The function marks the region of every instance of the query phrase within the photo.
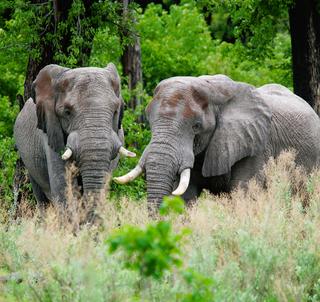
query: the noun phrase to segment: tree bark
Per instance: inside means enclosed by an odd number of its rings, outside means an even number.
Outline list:
[[[28,62],[25,81],[24,86],[24,99],[25,101],[32,96],[32,83],[35,79],[40,70],[45,66],[49,64],[56,63],[54,59],[54,48],[51,42],[46,39],[48,34],[54,35],[56,32],[57,26],[60,21],[65,21],[68,16],[68,11],[72,4],[72,0],[53,0],[53,10],[50,14],[49,7],[48,12],[49,16],[49,20],[45,20],[45,17],[42,21],[42,25],[38,27],[40,31],[39,33],[40,39],[40,43],[37,45],[33,45],[33,47],[40,47],[40,54],[39,59],[35,59],[30,56]],[[63,52],[66,53],[68,46],[70,46],[70,33],[68,30],[63,38],[62,36],[62,43],[61,47]],[[31,4],[47,3],[47,0],[32,0]]]
[[[123,68],[123,75],[128,77],[128,88],[132,93],[140,84],[142,89],[143,84],[142,75],[141,52],[140,40],[139,36],[135,34],[132,38],[132,42],[125,46],[121,59],[122,64]],[[133,94],[129,102],[129,107],[134,110],[141,104],[141,100],[139,96]],[[128,6],[131,2],[131,0],[123,0],[123,18],[127,19],[129,15],[128,10]],[[124,37],[129,37],[129,33],[126,29],[122,33]],[[138,121],[143,122],[143,116],[138,117]],[[135,22],[135,20],[132,21]]]
[[[293,7],[289,8],[290,29],[292,49],[292,60],[293,78],[294,92],[308,102],[320,116],[320,8],[316,0],[295,0]]]

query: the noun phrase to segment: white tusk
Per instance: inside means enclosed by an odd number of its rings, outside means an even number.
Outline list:
[[[63,160],[68,160],[72,155],[72,150],[68,147],[67,147],[63,155],[61,156]]]
[[[129,157],[135,157],[136,155],[135,153],[128,150],[121,146],[119,150],[119,153],[124,156]]]
[[[130,182],[136,178],[142,173],[142,169],[140,165],[137,165],[135,168],[128,173],[122,176],[118,177],[114,177],[113,180],[117,183],[122,184],[126,184],[126,183]]]
[[[180,181],[178,186],[175,191],[172,192],[172,195],[180,196],[184,194],[187,189],[189,185],[190,177],[190,168],[183,170],[180,175]]]

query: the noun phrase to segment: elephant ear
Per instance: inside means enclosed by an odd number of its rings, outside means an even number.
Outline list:
[[[216,129],[206,150],[202,171],[203,176],[207,177],[225,174],[229,172],[234,164],[243,158],[261,153],[264,149],[269,135],[271,118],[271,111],[267,103],[264,102],[259,93],[254,87],[244,83],[235,82],[227,78],[204,77],[203,80],[206,81],[207,90],[212,92],[209,96],[209,102],[215,104],[219,104],[220,112],[217,123]]]
[[[105,69],[107,70],[109,74],[109,78],[111,82],[111,85],[115,93],[118,98],[120,97],[121,86],[120,81],[121,83],[120,78],[116,67],[113,63],[109,63],[106,67]]]
[[[54,83],[57,76],[68,69],[57,65],[52,64],[42,68],[33,83],[34,95],[36,105],[37,119],[38,120],[37,127],[47,134],[48,140],[48,144],[53,150],[57,152],[61,151],[64,147],[64,138],[63,131],[58,118],[55,111],[55,102]]]
[[[116,120],[115,121],[117,125],[117,129],[120,130],[123,116],[124,107],[124,103],[123,99],[121,95],[121,81],[116,67],[113,63],[109,63],[106,67],[105,69],[107,70],[109,77],[110,82],[116,96],[119,98],[120,102],[117,112],[117,115],[115,116]]]

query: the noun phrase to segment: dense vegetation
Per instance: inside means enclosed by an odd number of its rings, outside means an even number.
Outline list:
[[[35,45],[42,44],[36,25],[29,21],[38,18],[43,5],[17,0],[4,0],[0,5],[0,224],[0,301],[245,301],[316,301],[320,300],[319,199],[319,171],[308,177],[293,168],[291,155],[284,155],[277,165],[272,161],[267,169],[269,186],[268,190],[263,190],[253,183],[247,195],[240,191],[228,196],[215,197],[204,193],[196,207],[184,210],[180,199],[167,199],[161,211],[163,218],[157,222],[147,216],[144,179],[140,178],[126,186],[110,183],[110,197],[102,203],[101,213],[104,223],[101,227],[78,230],[77,213],[72,220],[61,219],[53,209],[49,210],[45,223],[40,224],[29,208],[33,200],[24,200],[20,224],[7,224],[13,197],[12,185],[17,157],[12,136],[13,123],[19,110],[15,95],[23,93],[29,57],[37,60],[40,53]],[[121,74],[122,68],[121,55],[132,37],[124,37],[122,29],[127,26],[140,37],[142,59],[143,83],[133,91],[128,90],[128,79],[122,76],[122,95],[126,104],[134,94],[142,100],[141,106],[134,110],[127,106],[123,122],[126,144],[138,154],[138,158],[122,159],[114,175],[122,174],[133,167],[150,139],[148,124],[135,122],[151,99],[154,87],[163,79],[177,75],[225,74],[235,80],[247,82],[257,86],[272,82],[279,83],[293,90],[290,34],[288,28],[288,1],[277,6],[281,1],[271,1],[276,8],[269,17],[264,6],[262,10],[265,22],[260,23],[248,13],[256,10],[258,1],[242,1],[245,5],[238,9],[241,1],[231,1],[226,7],[223,1],[183,1],[164,1],[164,5],[151,3],[144,9],[135,4],[131,8],[135,23],[122,22],[118,4],[112,1],[98,1],[98,16],[107,20],[102,22],[93,18],[84,26],[96,26],[84,37],[74,32],[70,32],[71,42],[66,55],[58,46],[60,41],[52,37],[51,43],[59,55],[56,60],[69,67],[78,66],[79,57],[86,47],[86,38],[91,41],[89,55],[82,60],[83,65],[102,67],[113,61]],[[73,15],[65,22],[71,22],[84,14],[82,1],[76,0],[72,9]],[[302,205],[307,199],[310,205],[307,211]],[[1,275],[11,276],[8,280],[1,282]],[[298,184],[308,184],[300,190]],[[68,28],[59,27],[61,33]],[[28,183],[23,189],[30,190]]]

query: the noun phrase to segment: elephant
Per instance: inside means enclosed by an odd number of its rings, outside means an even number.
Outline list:
[[[276,158],[283,150],[296,149],[296,164],[310,171],[320,163],[320,119],[308,103],[285,87],[278,84],[268,84],[258,88],[246,83],[234,81],[227,76],[218,74],[195,77],[179,76],[163,80],[156,86],[152,100],[145,110],[150,124],[152,135],[151,141],[145,149],[136,167],[126,175],[114,179],[117,183],[125,184],[145,172],[147,185],[148,204],[157,207],[161,204],[164,195],[182,195],[186,202],[196,199],[204,188],[215,194],[230,191],[238,187],[247,188],[249,180],[255,177],[262,185],[265,180],[263,168],[270,157]]]
[[[41,69],[32,85],[33,96],[26,101],[15,122],[14,129],[14,137],[18,151],[27,169],[34,194],[39,206],[46,206],[50,200],[57,205],[65,207],[66,203],[65,189],[66,191],[65,166],[68,161],[74,161],[79,169],[80,177],[78,177],[84,197],[91,195],[97,197],[104,187],[107,173],[111,172],[116,166],[119,159],[119,153],[128,156],[136,156],[133,152],[128,151],[123,147],[124,137],[121,123],[124,105],[120,91],[120,78],[114,64],[110,63],[104,68],[89,67],[70,69],[54,64],[48,65]]]

